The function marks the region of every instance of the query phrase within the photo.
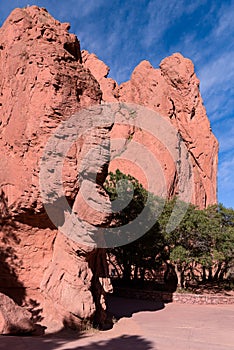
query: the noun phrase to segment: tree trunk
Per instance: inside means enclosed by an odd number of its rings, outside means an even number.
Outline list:
[[[137,281],[138,279],[138,267],[136,264],[134,271],[134,281]]]
[[[123,280],[127,282],[130,282],[131,278],[131,264],[126,253],[124,251],[123,256]]]
[[[213,274],[212,267],[209,267],[208,271],[209,271],[208,277],[208,281],[212,281],[213,279]]]
[[[178,282],[178,286],[179,288],[183,288],[184,280],[184,274],[182,273],[182,269],[179,268],[177,264],[175,264],[175,271],[177,276]]]
[[[180,274],[181,274],[180,280],[181,286],[181,288],[184,288],[184,281],[185,283],[184,276],[184,270],[182,270]]]
[[[222,268],[219,276],[219,280],[222,281],[224,280],[224,275],[227,273],[228,269],[228,264],[225,264],[223,268]]]
[[[140,277],[142,284],[144,282],[145,276],[145,268],[141,268],[140,273]]]
[[[221,272],[222,263],[219,263],[216,271],[213,278],[215,282],[216,281],[219,279],[220,270]]]
[[[131,278],[131,265],[128,265],[128,264],[124,266],[123,275],[123,280],[127,281],[125,282],[130,282]]]
[[[206,282],[206,269],[203,265],[202,270],[202,282]]]

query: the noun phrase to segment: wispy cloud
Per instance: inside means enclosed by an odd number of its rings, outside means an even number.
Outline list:
[[[229,189],[234,189],[234,184],[233,177],[229,169],[234,167],[234,158],[227,160],[221,163],[220,168],[221,182],[221,186],[224,187],[228,186]]]
[[[105,6],[106,2],[105,0],[88,0],[90,1],[84,0],[78,0],[80,1],[75,0],[63,1],[51,0],[47,0],[48,6],[56,10],[60,18],[71,18],[79,20],[79,19],[82,20],[82,18],[94,15]]]
[[[199,74],[202,81],[202,87],[203,91],[208,97],[212,95],[214,91],[221,87],[223,91],[227,91],[231,85],[226,83],[233,81],[234,75],[234,50],[232,51],[228,51],[224,52],[219,56],[212,59],[200,69]]]
[[[198,35],[197,27],[185,34],[179,40],[170,47],[170,52],[180,51],[186,56],[192,59],[195,64],[195,68],[200,79],[201,83],[201,92],[210,118],[214,129],[217,127],[214,123],[225,118],[230,118],[233,113],[234,87],[233,83],[234,79],[234,44],[232,39],[234,36],[234,27],[233,23],[234,13],[234,1],[220,8],[214,4],[202,19],[202,23],[198,23],[199,27],[204,26],[203,35]],[[209,24],[209,26],[206,25],[206,19]]]
[[[222,155],[224,159],[225,159],[227,152],[233,151],[233,157],[234,155],[234,126],[233,121],[234,123],[234,116],[232,119],[228,120],[219,121],[217,126],[218,140],[219,138],[220,148],[220,153],[224,153]],[[230,155],[228,155],[228,158],[230,158]]]
[[[232,1],[231,0],[230,5],[222,5],[221,9],[219,13],[218,23],[215,27],[213,33],[213,35],[217,37],[218,38],[224,39],[224,37],[229,37],[230,39],[230,33],[234,33],[234,20],[233,22],[234,14],[234,2]],[[230,42],[233,44],[233,41]]]
[[[205,43],[210,42],[211,44],[206,46],[206,54],[201,62],[201,66],[199,72],[202,82],[202,91],[208,99],[217,91],[228,93],[233,93],[233,89],[234,67],[234,44],[232,39],[234,35],[234,24],[233,20],[234,16],[234,2],[232,2],[230,6],[224,6],[218,13],[217,24],[206,38]],[[205,47],[201,47],[202,51]]]
[[[51,0],[12,0],[8,2],[5,1],[0,3],[1,20],[5,19],[14,8],[18,7],[22,8],[28,5],[36,5],[41,7],[45,7],[49,11],[56,17],[61,20],[68,21],[72,19],[81,19],[90,16],[95,15],[96,12],[106,6],[106,0],[88,0],[90,1],[84,0],[78,0],[80,1],[74,0],[63,1]]]
[[[208,113],[212,122],[216,122],[228,116],[230,117],[233,113],[234,91],[234,87],[233,83],[234,79],[234,51],[226,52],[221,53],[223,54],[220,57],[214,58],[209,62],[204,64],[199,72],[199,76],[201,81],[201,90],[203,98],[204,98]]]
[[[181,18],[183,14],[188,15],[192,13],[200,6],[205,4],[207,0],[200,0],[194,1],[190,4],[185,0],[179,1],[175,0],[160,2],[156,0],[152,0],[148,2],[147,10],[148,18],[148,22],[144,29],[142,33],[142,38],[145,47],[149,48],[158,44],[162,44],[163,36],[168,29],[179,19]]]
[[[219,177],[218,186],[219,190],[218,193],[219,201],[223,203],[227,206],[229,206],[233,207],[233,203],[234,183],[233,179],[234,159],[234,151],[233,151],[229,153],[228,152],[226,159],[221,161],[219,165]]]

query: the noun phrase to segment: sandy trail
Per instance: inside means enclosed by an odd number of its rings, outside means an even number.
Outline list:
[[[99,331],[90,331],[86,334],[78,338],[74,339],[74,333],[67,332],[62,335],[49,335],[42,337],[0,337],[0,350],[98,350],[129,350],[127,349],[139,350],[234,350],[234,305],[195,305],[177,304],[173,303],[164,305],[159,303],[112,297],[109,304],[109,308],[119,320],[111,330],[98,332]]]

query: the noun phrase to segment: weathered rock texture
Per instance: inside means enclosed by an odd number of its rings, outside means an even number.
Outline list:
[[[134,70],[131,80],[119,86],[113,79],[107,78],[109,68],[94,55],[85,51],[81,54],[78,40],[75,35],[68,33],[69,24],[61,23],[52,18],[45,9],[33,6],[25,9],[17,9],[13,11],[0,30],[0,198],[0,233],[1,237],[0,252],[1,259],[0,280],[0,291],[12,297],[18,303],[30,307],[33,311],[34,319],[47,327],[49,331],[56,330],[68,324],[75,325],[88,318],[102,324],[105,318],[105,293],[111,290],[106,263],[105,251],[76,243],[61,233],[49,219],[45,211],[40,194],[39,181],[40,160],[47,141],[58,125],[82,108],[107,102],[133,102],[153,109],[169,120],[177,128],[189,151],[194,166],[195,182],[193,202],[203,207],[216,201],[217,142],[211,131],[199,91],[199,83],[194,73],[193,64],[178,53],[162,61],[159,69],[154,69],[149,62],[144,61]],[[156,153],[165,172],[168,197],[177,194],[177,177],[175,165],[170,158],[165,156],[166,152],[162,145],[152,144],[151,139],[137,130],[121,126],[110,123],[91,132],[92,121],[82,119],[81,113],[76,126],[87,127],[87,132],[75,142],[68,153],[64,163],[63,174],[63,186],[66,197],[76,213],[85,221],[96,226],[101,226],[109,220],[108,214],[90,209],[83,200],[80,189],[82,179],[87,188],[91,186],[92,176],[84,178],[79,174],[79,167],[85,154],[94,147],[98,146],[100,151],[92,153],[89,158],[90,166],[87,171],[90,175],[97,174],[97,203],[107,207],[111,204],[101,188],[107,172],[110,133],[113,139],[122,135],[129,140],[144,141],[146,145]],[[137,174],[134,165],[125,164],[116,158],[112,163],[110,169],[117,167],[137,177],[144,183],[144,174]],[[97,111],[92,117],[99,121],[100,115]]]
[[[216,185],[217,169],[218,143],[211,130],[210,126],[199,90],[199,81],[195,74],[193,64],[190,60],[185,58],[181,54],[176,53],[162,61],[159,69],[154,69],[148,61],[143,61],[134,69],[130,81],[123,83],[119,86],[112,79],[106,78],[110,69],[93,54],[89,55],[87,51],[83,51],[82,54],[85,67],[89,68],[95,78],[99,81],[103,94],[103,100],[107,102],[111,102],[115,101],[136,103],[147,107],[157,112],[172,123],[178,131],[188,150],[193,167],[194,187],[192,202],[202,208],[212,204],[216,203]],[[127,128],[122,125],[115,124],[112,130],[112,138],[121,137],[135,141],[142,142],[155,154],[164,172],[168,198],[178,193],[178,183],[175,164],[172,161],[170,155],[151,139],[149,135],[144,135],[144,132]],[[115,157],[110,166],[110,170],[114,171],[117,168],[136,177],[145,185],[146,183],[143,172],[133,164],[127,163]]]
[[[14,303],[14,301],[4,294],[0,293],[0,334],[21,334],[30,333],[34,331],[34,327],[33,322],[31,319],[32,316],[30,312],[19,306]]]
[[[93,248],[80,245],[70,240],[58,231],[48,218],[45,212],[40,195],[39,184],[39,163],[45,145],[49,137],[61,121],[65,120],[83,107],[101,103],[101,91],[98,83],[88,70],[82,66],[79,43],[75,35],[68,33],[69,24],[61,23],[52,18],[45,9],[34,6],[24,9],[15,9],[0,30],[0,148],[1,152],[0,189],[1,258],[0,281],[0,290],[9,295],[20,304],[36,305],[41,322],[51,330],[57,330],[65,324],[78,324],[84,319],[97,318],[97,322],[103,323],[105,306],[104,293],[110,290],[105,263],[105,254]],[[83,153],[99,144],[104,140],[105,146],[99,154],[100,159],[94,159],[96,163],[105,163],[108,150],[108,134],[112,124],[85,135],[72,146],[65,161],[63,176],[64,191],[69,203],[74,204],[76,211],[84,211],[78,195],[80,183],[78,168]],[[104,194],[101,185],[105,178],[106,167],[101,167],[98,171],[100,195]],[[107,219],[103,214],[99,217],[95,215],[95,225],[101,224]],[[92,222],[92,212],[89,217],[83,218]],[[78,120],[78,124],[83,125],[84,120]]]

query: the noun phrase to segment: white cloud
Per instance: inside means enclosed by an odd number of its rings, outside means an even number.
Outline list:
[[[227,91],[231,85],[231,80],[233,83],[234,75],[234,50],[229,52],[222,52],[221,56],[216,57],[206,64],[203,65],[202,69],[199,70],[199,75],[202,81],[202,87],[203,93],[209,96],[214,92],[221,88],[222,91]]]
[[[167,29],[171,27],[172,23],[178,19],[184,14],[190,14],[194,12],[197,8],[206,2],[206,0],[200,0],[194,1],[190,4],[185,0],[178,1],[176,0],[167,0],[163,2],[160,2],[156,0],[151,0],[148,5],[147,10],[149,17],[148,24],[144,29],[142,35],[142,40],[144,41],[144,45],[148,48],[153,44],[156,45],[162,41],[162,38]]]
[[[231,194],[233,197],[234,185],[233,177],[234,159],[234,153],[230,154],[230,159],[228,159],[222,162],[220,162],[219,169],[219,176],[220,174],[219,181],[219,187],[222,192],[226,192],[226,194]]]
[[[222,6],[221,8],[218,22],[217,27],[214,28],[213,35],[219,38],[221,37],[222,41],[226,36],[230,36],[230,34],[234,32],[234,20],[233,22],[234,14],[234,1],[232,1],[230,5]]]
[[[220,145],[220,153],[224,153],[223,157],[225,158],[226,157],[225,153],[232,151],[234,152],[234,123],[233,125],[234,120],[234,116],[228,120],[225,120],[221,122],[217,122],[217,132],[219,135],[218,134]]]
[[[234,79],[234,43],[232,39],[234,36],[234,27],[233,23],[234,13],[234,2],[228,5],[215,8],[218,4],[210,6],[210,11],[206,13],[202,19],[203,23],[213,23],[209,31],[202,37],[197,35],[197,30],[183,34],[179,42],[170,47],[170,52],[181,51],[187,57],[191,58],[195,64],[195,70],[200,80],[201,92],[206,108],[214,130],[217,130],[217,125],[214,125],[215,122],[229,116],[233,115],[234,87],[233,83]]]
[[[77,1],[78,0],[60,1],[55,0],[49,1],[47,0],[48,6],[52,5],[55,10],[56,8],[56,13],[62,18],[77,18],[78,20],[84,17],[90,16],[91,15],[104,6],[105,6],[105,0],[88,0],[90,1],[85,0],[81,0]]]

